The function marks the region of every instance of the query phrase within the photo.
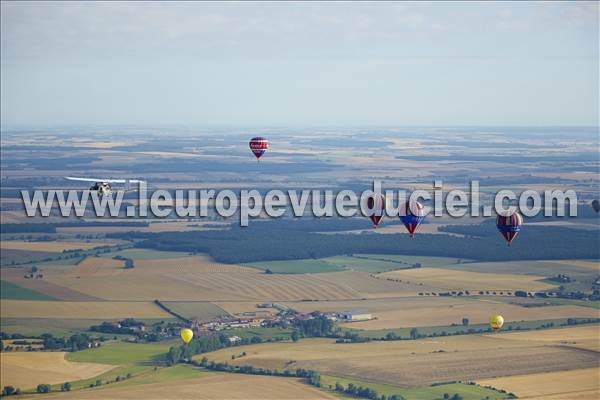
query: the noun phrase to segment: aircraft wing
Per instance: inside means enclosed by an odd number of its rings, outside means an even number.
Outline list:
[[[98,183],[96,182],[117,183],[127,183],[128,181],[131,183],[138,183],[141,181],[137,180],[115,179],[103,179],[89,178],[69,177],[65,177],[65,179],[73,181],[78,181],[91,182]]]

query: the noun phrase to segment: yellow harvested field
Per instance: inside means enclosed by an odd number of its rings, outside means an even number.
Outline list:
[[[214,302],[212,303],[221,308],[227,312],[232,314],[236,314],[246,312],[253,312],[259,315],[267,315],[274,314],[278,312],[278,310],[273,308],[259,308],[256,306],[259,302]]]
[[[216,374],[193,379],[187,379],[139,385],[121,385],[117,384],[96,389],[88,389],[71,392],[57,393],[48,398],[88,400],[120,399],[131,400],[145,399],[150,400],[208,399],[215,400],[300,400],[337,399],[331,395],[306,384],[295,378],[288,378],[235,374]]]
[[[335,284],[343,286],[360,293],[360,298],[384,298],[404,296],[416,296],[418,293],[430,288],[413,283],[402,283],[389,281],[383,278],[371,276],[368,272],[358,271],[342,271],[313,275],[318,279]]]
[[[134,269],[124,269],[113,260],[94,257],[87,259],[67,272],[61,271],[54,273],[48,272],[44,279],[55,284],[70,288],[88,295],[109,300],[136,301],[159,299],[169,301],[290,301],[306,299],[320,299],[327,300],[359,298],[360,294],[351,288],[321,279],[316,275],[268,275],[256,269],[217,263],[204,256],[190,256],[169,259],[151,260],[136,260]]]
[[[600,261],[594,260],[553,260],[546,262],[562,265],[572,265],[576,267],[584,268],[593,270],[600,273]]]
[[[548,330],[536,331],[514,332],[506,332],[496,337],[506,340],[531,341],[538,343],[542,343],[574,347],[600,352],[600,325],[582,326]],[[598,316],[598,310],[595,310],[597,318]]]
[[[114,302],[106,301],[102,302],[86,301],[82,302],[66,301],[44,301],[10,300],[5,300],[0,301],[0,310],[3,318],[46,318],[79,319],[85,318],[102,319],[143,318],[171,318],[172,316],[151,302]]]
[[[408,281],[412,283],[422,283],[427,286],[443,290],[463,290],[476,291],[480,290],[509,291],[519,290],[536,291],[548,289],[555,286],[538,281],[545,278],[541,276],[527,275],[483,273],[454,270],[439,268],[416,268],[418,269],[400,270],[392,271],[381,274],[382,277]]]
[[[62,274],[66,277],[74,277],[78,279],[82,277],[91,276],[114,276],[119,274],[119,271],[124,269],[124,261],[110,258],[94,257],[87,257],[82,261]]]
[[[598,359],[597,353],[565,346],[550,344],[544,341],[524,340],[506,340],[502,338],[503,334],[491,335],[474,335],[414,340],[340,344],[331,339],[308,339],[293,343],[272,343],[246,346],[233,349],[223,349],[206,355],[209,360],[241,365],[252,365],[265,368],[288,369],[304,368],[313,369],[326,374],[359,378],[377,382],[398,384],[413,387],[454,380],[468,381],[507,376],[597,367]],[[231,356],[245,351],[246,356],[232,360]]]
[[[506,321],[537,320],[563,318],[595,318],[600,316],[597,309],[573,306],[553,306],[530,308],[499,302],[492,302],[485,299],[473,299],[450,297],[424,297],[375,299],[342,301],[312,302],[302,302],[284,303],[289,307],[302,312],[323,311],[323,312],[356,310],[371,313],[375,319],[369,321],[348,323],[343,326],[348,328],[372,330],[407,327],[432,326],[440,326],[454,324],[460,324],[463,318],[468,318],[471,324],[488,323],[490,314],[497,313],[503,315]]]
[[[546,399],[550,398],[555,399],[596,399],[600,398],[600,368],[588,368],[586,369],[578,369],[567,371],[511,376],[499,378],[477,381],[478,384],[485,386],[491,386],[498,389],[502,389],[515,394],[521,399],[535,399],[542,398]]]
[[[57,233],[68,234],[84,234],[107,233],[130,232],[134,231],[139,232],[174,232],[193,231],[206,230],[215,228],[204,228],[203,223],[184,221],[176,221],[162,222],[163,221],[151,223],[147,226],[105,226],[83,227],[61,227],[57,228]]]
[[[39,383],[54,384],[89,378],[102,374],[114,368],[114,366],[94,363],[88,363],[70,362],[65,359],[66,352],[2,352],[0,366],[1,367],[0,384],[3,387],[9,385],[23,389],[30,389],[34,387]]]
[[[4,250],[26,250],[33,251],[56,252],[61,252],[64,250],[75,250],[77,249],[86,250],[101,246],[113,244],[109,241],[101,242],[94,242],[60,241],[47,241],[33,242],[17,240],[2,240],[0,243],[0,248]]]

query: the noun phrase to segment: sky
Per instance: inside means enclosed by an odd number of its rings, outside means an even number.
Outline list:
[[[1,125],[151,125],[296,126],[531,125],[535,126],[572,125],[599,126],[599,2],[355,2],[150,2],[1,2]]]

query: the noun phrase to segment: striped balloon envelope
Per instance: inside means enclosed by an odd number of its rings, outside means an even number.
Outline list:
[[[371,196],[367,197],[367,198],[365,203],[367,214],[376,229],[379,224],[384,216],[386,206],[385,197],[378,193],[376,193]]]
[[[402,203],[400,210],[399,217],[401,221],[409,232],[410,237],[413,237],[414,233],[425,217],[424,206],[420,203],[416,201]]]
[[[260,137],[255,137],[250,140],[249,145],[250,150],[251,150],[257,159],[259,159],[269,148],[269,142],[266,138],[262,137],[258,136]]]
[[[497,229],[507,242],[509,247],[513,241],[520,231],[523,223],[523,218],[519,213],[515,212],[510,215],[507,211],[506,215],[498,215],[496,221]]]

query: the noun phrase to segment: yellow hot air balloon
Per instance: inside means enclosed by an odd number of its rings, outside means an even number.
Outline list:
[[[181,329],[180,334],[181,337],[185,344],[186,343],[187,344],[192,340],[193,336],[193,332],[192,330],[188,328],[183,328],[185,329]]]
[[[504,322],[504,318],[500,315],[496,314],[490,317],[490,325],[493,330],[496,331],[502,328]]]

